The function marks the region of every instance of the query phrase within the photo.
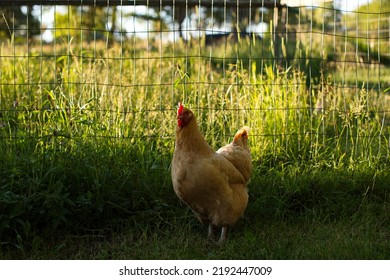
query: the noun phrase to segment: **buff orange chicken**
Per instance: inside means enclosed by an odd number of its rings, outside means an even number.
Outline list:
[[[221,228],[221,234],[217,244],[223,244],[226,240],[228,227],[234,225],[243,215],[246,209],[248,202],[248,195],[246,185],[246,180],[233,164],[223,156],[213,151],[206,141],[199,129],[196,118],[193,112],[179,103],[179,107],[177,111],[177,120],[175,146],[171,167],[171,172],[173,187],[176,194],[183,202],[191,208],[197,218],[202,222],[208,224],[208,239],[213,242],[215,238],[214,232],[216,228]]]

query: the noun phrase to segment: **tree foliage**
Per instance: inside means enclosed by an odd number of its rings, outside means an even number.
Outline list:
[[[68,6],[66,13],[56,12],[55,15],[55,38],[57,39],[61,38],[67,40],[71,38],[79,42],[84,41],[89,42],[95,40],[111,39],[116,28],[116,7],[111,8],[88,6],[80,6],[82,7]]]
[[[10,39],[14,37],[16,41],[17,40],[21,40],[23,38],[27,38],[31,41],[32,36],[39,35],[41,32],[39,19],[38,19],[32,15],[32,6],[19,6],[13,5],[8,7],[0,7],[0,39]]]
[[[354,40],[359,52],[367,53],[367,55],[383,63],[390,62],[390,55],[389,51],[388,38],[390,30],[389,24],[390,10],[390,1],[384,0],[372,0],[371,2],[360,6],[356,11],[346,14],[344,19],[346,30],[348,30],[348,36],[351,36]]]

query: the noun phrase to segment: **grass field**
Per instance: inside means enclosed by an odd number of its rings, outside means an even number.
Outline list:
[[[336,83],[340,77],[337,72],[324,73],[320,82],[308,90],[307,75],[294,67],[283,69],[248,59],[248,64],[201,56],[197,45],[186,49],[180,43],[152,48],[147,52],[141,48],[62,45],[29,47],[27,57],[23,48],[10,43],[2,45],[0,59],[1,70],[0,135],[1,168],[0,173],[0,258],[57,259],[350,259],[388,259],[390,255],[389,229],[390,225],[389,119],[388,115],[389,99],[385,92],[386,87],[366,86],[378,83],[378,76],[350,88]],[[245,216],[232,230],[227,244],[221,248],[206,243],[206,227],[199,224],[188,209],[178,201],[172,189],[169,167],[174,145],[175,111],[179,99],[194,110],[207,141],[216,149],[230,141],[237,128],[245,124],[251,127],[250,142],[253,160],[254,172],[250,186],[250,202]],[[383,68],[379,81],[389,69]]]

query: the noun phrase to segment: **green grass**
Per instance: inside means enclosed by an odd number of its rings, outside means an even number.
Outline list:
[[[388,166],[389,144],[388,99],[385,93],[367,87],[347,89],[341,87],[325,76],[320,84],[313,85],[311,93],[306,86],[307,76],[295,68],[279,69],[250,59],[247,64],[236,59],[237,64],[218,65],[208,57],[197,57],[201,52],[197,44],[191,45],[187,54],[183,41],[172,45],[153,45],[154,51],[147,53],[141,43],[130,48],[74,45],[31,46],[30,56],[24,56],[21,47],[10,44],[1,47],[0,128],[0,258],[57,259],[208,259],[226,259],[265,258],[270,259],[389,258],[389,177]],[[232,230],[227,244],[220,248],[207,243],[205,226],[198,224],[189,210],[178,201],[172,189],[170,174],[170,161],[174,146],[175,110],[180,99],[196,113],[202,131],[210,145],[216,149],[230,141],[236,130],[243,125],[251,126],[250,140],[254,169],[250,190],[250,202],[245,216]],[[317,109],[320,100],[323,106]]]
[[[185,207],[174,199],[174,194],[170,186],[165,186],[160,202],[151,203],[148,209],[123,215],[122,219],[105,223],[92,229],[82,227],[77,234],[62,230],[59,235],[48,240],[39,240],[35,248],[26,252],[22,250],[12,250],[1,257],[10,258],[57,259],[238,259],[389,259],[388,227],[390,222],[388,192],[389,174],[375,170],[356,172],[311,169],[306,166],[295,166],[283,171],[272,168],[265,174],[257,175],[250,186],[250,202],[245,217],[231,230],[228,242],[221,248],[206,242],[207,227],[199,224]]]

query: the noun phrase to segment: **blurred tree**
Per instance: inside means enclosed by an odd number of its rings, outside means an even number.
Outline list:
[[[41,34],[40,22],[37,18],[32,15],[32,6],[20,6],[12,5],[7,7],[0,7],[0,40],[5,39],[9,39],[13,37],[17,41],[23,40],[27,38],[30,42],[32,40],[33,36]]]
[[[116,29],[117,10],[115,6],[110,8],[97,6],[68,6],[66,13],[55,12],[55,32],[54,36],[56,39],[61,38],[68,38],[68,36],[74,40],[79,41],[83,40],[89,42],[96,40],[103,40],[108,39],[111,43],[114,38],[114,33]]]
[[[353,43],[360,53],[366,53],[365,59],[373,59],[378,60],[383,63],[390,63],[389,42],[389,36],[390,28],[389,24],[390,10],[390,1],[386,0],[373,0],[365,5],[361,5],[355,12],[345,14],[343,21],[346,25],[345,28],[348,32],[349,40]]]
[[[159,16],[156,19],[159,25],[158,26],[162,27],[167,26],[167,24],[163,24],[164,21],[168,21],[172,20],[174,25],[176,25],[177,23],[179,35],[180,38],[185,38],[184,34],[183,25],[185,19],[191,15],[192,11],[193,10],[189,7],[178,5],[175,5],[171,6],[165,6],[161,8],[159,7],[152,7]]]

